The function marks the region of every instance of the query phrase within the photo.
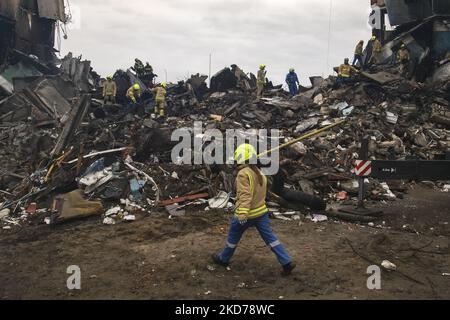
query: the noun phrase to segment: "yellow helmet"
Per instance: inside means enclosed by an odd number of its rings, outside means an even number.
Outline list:
[[[164,82],[160,85],[164,88],[167,88],[167,84],[168,83]]]
[[[265,64],[261,64],[260,67],[261,71],[262,70],[266,68],[266,65]]]
[[[289,71],[290,72],[295,72],[295,69],[294,68],[290,68]]]
[[[109,75],[105,78],[108,80],[112,80],[113,77],[110,75]]]
[[[257,156],[257,153],[255,149],[252,145],[248,144],[242,144],[236,149],[234,159],[238,165],[243,164],[253,158]]]
[[[133,89],[136,90],[140,90],[140,85],[136,83],[136,84],[133,85]]]
[[[371,36],[373,37],[370,39],[375,40],[378,38],[376,36]]]

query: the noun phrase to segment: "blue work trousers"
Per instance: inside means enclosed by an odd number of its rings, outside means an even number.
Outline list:
[[[288,83],[289,89],[290,94],[292,97],[297,95],[298,93],[298,88],[296,83]]]
[[[251,227],[256,227],[265,243],[267,244],[275,254],[280,264],[284,266],[292,262],[292,260],[278,239],[273,233],[270,223],[269,214],[267,213],[255,219],[249,219],[246,223],[241,225],[239,221],[236,217],[233,217],[228,236],[226,248],[219,254],[219,259],[225,263],[229,263],[245,231]]]

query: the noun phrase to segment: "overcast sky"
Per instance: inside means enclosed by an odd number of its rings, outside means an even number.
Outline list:
[[[164,81],[166,70],[169,81],[184,80],[189,74],[200,73],[209,74],[209,54],[212,53],[212,74],[226,66],[236,63],[246,72],[256,72],[261,63],[267,64],[268,77],[277,84],[282,83],[289,68],[294,66],[303,85],[309,85],[308,76],[332,74],[332,66],[338,66],[346,56],[351,58],[357,42],[370,38],[370,29],[367,22],[370,11],[369,0],[333,0],[331,38],[329,66],[327,70],[327,56],[330,0],[134,0],[130,1],[112,0],[70,0],[74,21],[67,40],[63,40],[61,45],[62,55],[70,51],[92,61],[93,68],[103,76],[114,73],[115,69],[126,69],[134,63],[134,58],[138,57],[145,62],[149,61],[159,76],[159,81]]]

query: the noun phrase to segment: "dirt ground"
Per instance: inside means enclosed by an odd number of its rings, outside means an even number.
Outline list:
[[[274,230],[298,264],[298,268],[290,278],[281,278],[279,265],[271,252],[264,244],[255,230],[248,232],[244,237],[229,270],[211,265],[210,255],[223,247],[230,216],[206,211],[189,213],[184,217],[171,220],[164,214],[150,214],[139,216],[137,221],[110,226],[103,225],[99,216],[87,220],[51,226],[41,225],[12,230],[0,230],[0,299],[260,299],[450,299],[450,252],[449,245],[450,225],[450,194],[423,188],[418,188],[409,192],[405,199],[379,205],[386,213],[372,228],[365,224],[356,224],[333,221],[314,223],[308,220],[296,221],[272,220]],[[393,272],[381,271],[381,290],[368,290],[367,285],[367,267],[387,259],[396,264],[399,271]],[[66,286],[67,268],[70,264],[81,267],[81,290],[69,291]]]

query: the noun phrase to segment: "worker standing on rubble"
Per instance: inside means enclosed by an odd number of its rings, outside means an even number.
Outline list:
[[[296,69],[293,68],[289,69],[289,72],[286,77],[286,82],[289,88],[290,94],[291,98],[292,97],[298,94],[298,85],[300,85],[297,74],[296,75],[295,70]]]
[[[258,99],[262,98],[265,84],[266,80],[267,71],[265,69],[266,67],[263,63],[262,65],[261,63],[260,68],[257,74],[257,99]]]
[[[141,89],[140,85],[136,83],[127,90],[126,96],[129,102],[128,103],[128,107],[130,112],[132,113],[136,113],[137,109],[137,103],[141,96]]]
[[[373,36],[371,40],[372,42],[372,51],[371,58],[369,63],[372,64],[377,64],[381,63],[381,53],[382,47],[381,43],[377,38],[376,36]]]
[[[408,49],[405,44],[402,44],[400,49],[398,52],[398,61],[400,64],[401,72],[403,76],[407,76],[409,72],[410,54]]]
[[[113,80],[112,76],[107,76],[107,80],[103,85],[103,91],[104,105],[105,105],[109,102],[114,104],[116,101],[117,90],[117,86],[115,82]]]
[[[155,100],[156,104],[155,107],[155,114],[160,116],[161,117],[165,117],[166,96],[167,94],[166,87],[167,89],[167,83],[162,83],[161,85],[153,89],[152,90],[152,91],[155,95]]]
[[[351,83],[352,81],[352,73],[359,73],[359,71],[355,68],[349,64],[349,60],[347,57],[344,61],[344,65],[343,63],[339,68],[337,83],[338,84],[342,84]]]
[[[355,67],[357,63],[358,61],[360,65],[360,68],[363,68],[364,65],[362,57],[363,57],[363,52],[364,42],[362,39],[357,45],[355,49],[354,58],[352,65],[353,66]]]
[[[282,275],[290,275],[292,271],[296,266],[278,239],[273,233],[270,225],[269,212],[265,202],[267,191],[267,179],[256,165],[250,164],[256,159],[257,155],[255,148],[249,144],[243,144],[237,148],[234,159],[239,166],[239,170],[236,181],[237,194],[235,215],[232,220],[225,249],[218,255],[214,254],[212,258],[215,263],[222,266],[227,267],[245,231],[252,227],[256,227],[265,242],[275,254],[283,269]]]
[[[144,65],[142,61],[136,58],[135,61],[134,67],[131,68],[137,75],[139,77],[143,76],[145,73],[145,69]]]

